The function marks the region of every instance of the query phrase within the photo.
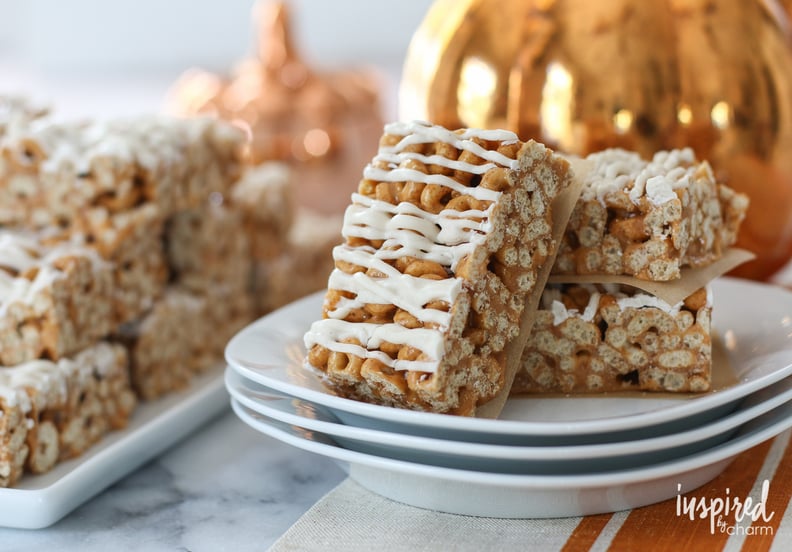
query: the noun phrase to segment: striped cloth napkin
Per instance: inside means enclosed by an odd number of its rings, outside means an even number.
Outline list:
[[[721,475],[706,485],[680,497],[634,510],[576,518],[537,520],[510,520],[461,516],[428,511],[400,504],[371,493],[348,479],[320,500],[270,548],[271,552],[300,551],[422,551],[537,550],[548,551],[625,550],[760,551],[785,552],[792,549],[792,429],[739,455]],[[757,519],[753,522],[750,515],[737,522],[734,513],[713,519],[714,531],[709,516],[700,519],[697,504],[716,505],[727,499],[739,498],[745,503],[750,496]],[[693,520],[685,513],[685,505],[695,508]],[[761,498],[766,487],[766,500]]]

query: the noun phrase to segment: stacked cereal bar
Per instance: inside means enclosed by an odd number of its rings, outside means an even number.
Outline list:
[[[42,359],[29,361],[12,367],[0,367],[0,487],[12,485],[24,472],[43,473],[51,469],[59,460],[79,455],[110,430],[124,427],[137,401],[129,387],[126,351],[121,345],[99,342],[70,357],[54,361]]]
[[[97,209],[111,214],[128,211],[145,204],[154,204],[163,218],[180,210],[201,204],[211,192],[227,194],[241,171],[240,156],[241,133],[231,127],[206,119],[179,120],[160,117],[145,118],[99,123],[58,124],[47,121],[35,121],[5,136],[2,147],[5,170],[0,172],[0,193],[3,208],[0,212],[0,224],[44,227],[67,226]]]
[[[555,274],[625,274],[648,280],[665,281],[679,278],[681,267],[707,265],[721,256],[724,250],[735,243],[737,231],[747,211],[747,197],[716,182],[708,162],[697,162],[691,149],[658,152],[651,161],[645,161],[637,154],[617,149],[609,149],[586,157],[594,166],[585,181],[582,195],[574,210],[558,253],[554,269]]]
[[[43,473],[59,459],[79,454],[109,429],[124,426],[137,398],[152,399],[186,386],[196,373],[217,366],[227,339],[254,316],[252,288],[254,253],[261,251],[283,253],[292,215],[288,187],[266,169],[239,182],[244,170],[244,134],[225,123],[200,119],[185,120],[153,117],[98,123],[55,123],[10,100],[4,104],[15,110],[0,136],[0,486],[12,485],[24,472]]]
[[[130,370],[133,387],[141,398],[151,400],[188,385],[194,376],[216,366],[227,340],[253,317],[249,295],[243,292],[235,296],[221,297],[191,292],[182,287],[174,286],[169,288],[155,306],[139,320],[121,327],[115,338],[127,346],[130,356]]]
[[[247,233],[250,237],[254,260],[266,261],[278,256],[286,249],[287,237],[295,217],[295,212],[292,173],[286,164],[272,162],[248,168],[231,191],[231,200],[238,208],[242,214]]]
[[[133,209],[112,214],[103,209],[96,209],[82,215],[80,219],[61,231],[58,239],[89,246],[98,252],[111,268],[113,283],[113,310],[116,323],[121,324],[133,320],[152,307],[157,298],[161,295],[169,275],[162,239],[164,220],[158,208],[151,204],[144,204]]]
[[[207,120],[187,120],[147,117],[106,123],[58,124],[45,120],[31,122],[6,135],[0,145],[0,225],[46,230],[52,238],[84,243],[96,249],[113,266],[115,314],[118,323],[130,322],[151,308],[168,280],[168,268],[163,245],[163,229],[166,222],[177,213],[203,204],[211,194],[228,194],[241,169],[242,134],[229,127]]]
[[[713,298],[702,288],[679,304],[670,305],[662,300],[627,286],[551,284],[544,290],[542,307],[538,314],[529,343],[523,355],[523,369],[516,375],[513,392],[561,392],[568,393],[634,390],[684,392],[702,392],[710,388],[711,354],[710,320]]]
[[[250,168],[242,172],[241,178],[227,187],[228,194],[213,192],[202,203],[175,213],[165,221],[163,244],[169,279],[160,300],[142,316],[121,326],[117,337],[129,347],[133,387],[143,398],[152,399],[187,384],[192,377],[215,364],[230,337],[257,314],[281,305],[268,303],[264,298],[271,297],[268,284],[259,276],[267,266],[294,255],[288,246],[288,237],[293,217],[289,170],[282,165],[272,164]]]
[[[286,239],[287,251],[267,260],[257,260],[254,275],[254,286],[257,291],[256,296],[258,309],[263,312],[268,312],[308,294],[325,288],[329,276],[334,267],[332,249],[341,242],[342,215],[326,215],[305,209],[299,209]]]
[[[295,209],[293,175],[286,164],[272,162],[250,168],[232,190],[231,202],[237,206],[242,213],[246,232],[250,239],[253,259],[253,272],[252,283],[254,291],[255,310],[260,313],[266,313],[301,297],[324,288],[328,277],[333,268],[332,248],[339,243],[342,220],[340,215],[327,215],[305,208]]]
[[[334,249],[335,268],[329,278],[322,319],[314,323],[305,336],[309,365],[321,371],[339,394],[366,401],[412,409],[471,415],[506,389],[509,347],[522,339],[521,324],[527,298],[539,281],[539,271],[553,251],[551,202],[571,181],[569,163],[535,142],[521,143],[513,133],[505,131],[450,130],[417,122],[388,124],[378,150],[346,212],[343,227],[345,242]]]
[[[716,182],[707,163],[698,163],[690,149],[658,152],[651,161],[644,161],[636,154],[620,150],[608,150],[588,156],[593,168],[584,181],[584,189],[571,218],[554,267],[555,275],[601,275],[604,282],[612,274],[662,282],[679,281],[684,267],[704,267],[721,257],[727,248],[733,244],[747,208],[747,198]],[[700,289],[674,306],[629,285],[576,285],[552,284],[546,288],[534,331],[523,354],[523,364],[511,392],[598,392],[627,390],[688,392],[708,391],[711,381],[711,353],[710,320],[712,300],[706,289]]]
[[[48,246],[34,236],[7,230],[0,230],[0,364],[8,366],[41,358],[57,360],[85,348],[110,333],[114,328],[112,267],[97,252],[88,248],[64,243]]]
[[[165,231],[165,246],[171,279],[160,300],[142,317],[121,327],[117,336],[129,347],[132,379],[135,389],[143,398],[152,399],[188,384],[191,378],[215,365],[230,337],[253,317],[252,298],[249,288],[252,268],[250,237],[245,230],[243,213],[231,204],[225,204],[220,196],[212,196],[204,206],[179,212],[168,221]]]

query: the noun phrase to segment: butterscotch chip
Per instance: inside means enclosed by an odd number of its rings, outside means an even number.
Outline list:
[[[314,323],[305,337],[309,365],[321,371],[330,385],[343,396],[403,408],[472,415],[505,387],[506,347],[518,338],[526,298],[536,283],[539,270],[553,250],[551,202],[572,180],[568,162],[536,142],[521,143],[510,131],[449,130],[421,123],[387,125],[378,154],[366,169],[359,187],[344,215],[343,244],[334,249],[335,268],[329,278],[322,320]]]
[[[718,259],[727,248],[735,243],[738,229],[747,212],[748,198],[716,182],[710,167],[706,162],[698,162],[690,149],[657,152],[651,161],[642,160],[637,154],[616,149],[590,154],[587,159],[593,163],[593,169],[586,177],[582,195],[571,217],[553,269],[555,274],[625,274],[648,280],[665,281],[680,278],[680,268],[705,266]]]
[[[710,320],[712,304],[706,290],[701,289],[677,305],[669,305],[659,299],[627,286],[601,285],[574,285],[552,284],[545,289],[533,331],[523,352],[522,367],[515,379],[511,393],[594,393],[616,391],[704,392],[710,388],[712,355],[711,350]]]

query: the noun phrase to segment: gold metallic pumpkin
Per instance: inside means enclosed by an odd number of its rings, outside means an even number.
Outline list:
[[[792,252],[792,53],[787,20],[780,3],[763,0],[437,0],[414,36],[406,58],[399,98],[400,117],[425,119],[448,126],[500,127],[515,130],[523,139],[535,138],[563,151],[582,155],[608,147],[625,147],[650,157],[656,150],[691,145],[700,158],[710,160],[719,178],[737,190],[748,193],[752,203],[738,244],[756,252],[759,259],[739,269],[739,275],[764,279],[786,264]]]

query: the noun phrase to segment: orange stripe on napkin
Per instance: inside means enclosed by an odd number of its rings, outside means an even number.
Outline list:
[[[686,516],[678,517],[676,511],[678,501],[674,498],[660,503],[633,510],[629,515],[611,543],[610,550],[644,550],[650,543],[652,551],[703,550],[721,550],[730,536],[716,529],[711,535],[709,518],[691,520]],[[726,488],[730,489],[730,496],[744,498],[749,494],[771,446],[771,441],[767,441],[739,455],[725,471],[709,483],[682,496],[704,500],[709,504],[711,499],[726,498]]]
[[[588,551],[590,549],[612,517],[612,514],[602,514],[583,517],[560,552],[569,552]]]
[[[775,536],[792,497],[792,440],[789,441],[771,482],[765,509],[769,513],[773,512],[772,520],[766,521],[761,520],[757,523],[763,528],[768,527],[772,530],[758,532],[747,536],[742,549],[746,550],[762,552],[770,550]]]

